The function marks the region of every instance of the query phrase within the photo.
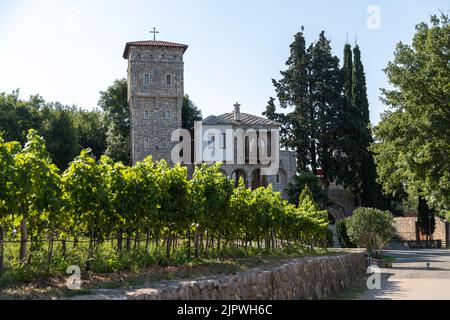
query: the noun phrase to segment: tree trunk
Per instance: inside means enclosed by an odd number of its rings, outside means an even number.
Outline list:
[[[204,252],[204,235],[203,230],[200,234],[200,252]]]
[[[86,262],[86,270],[89,271],[91,267],[91,261],[93,257],[93,253],[94,247],[93,249],[94,244],[93,233],[92,227],[91,226],[91,230],[89,238],[88,256],[88,258]]]
[[[126,240],[126,250],[129,252],[131,249],[131,238],[128,234]]]
[[[140,238],[140,231],[137,231],[137,247],[138,251],[140,247],[140,241],[141,243]]]
[[[169,236],[167,236],[166,247],[166,256],[169,260],[170,257],[171,245],[171,237]]]
[[[248,242],[247,237],[244,242],[245,242],[244,245],[246,254],[248,255]]]
[[[149,253],[149,246],[150,232],[150,228],[148,228],[146,232],[146,237],[145,252],[148,253]]]
[[[50,271],[53,255],[53,246],[54,244],[53,233],[50,238],[48,250],[48,261],[47,259],[48,266],[48,270]]]
[[[191,232],[189,228],[187,233],[188,241],[188,251],[187,253],[189,259],[191,256]]]
[[[271,235],[272,246],[272,250],[275,251],[276,247],[275,238],[275,234],[274,230],[272,230]]]
[[[4,228],[1,224],[0,227],[0,274],[1,274],[3,270],[4,260]]]
[[[209,246],[210,238],[207,234],[206,236],[206,242],[205,246],[204,251],[205,256],[208,257],[209,255]]]
[[[118,253],[121,253],[122,252],[123,244],[123,231],[121,230],[119,230],[118,234],[117,245],[117,249]]]
[[[139,233],[137,232],[135,236],[134,241],[133,249],[135,252],[138,247],[138,241]]]
[[[30,265],[32,261],[32,259],[33,253],[35,249],[35,243],[33,238],[33,234],[31,231],[30,240],[30,247],[28,255],[28,259],[27,264]]]
[[[158,249],[160,245],[160,239],[158,234],[156,234],[155,237],[155,247]]]
[[[20,239],[21,237],[20,244],[20,261],[22,265],[26,264],[27,248],[28,236],[27,223],[27,219],[25,218],[23,218],[20,225],[20,230],[21,234]]]
[[[62,257],[65,257],[66,255],[66,241],[64,238],[61,243],[61,251]]]
[[[73,247],[74,249],[78,247],[78,238],[76,234],[74,237]]]
[[[199,235],[198,228],[196,228],[195,237],[195,257],[198,258],[199,256]]]

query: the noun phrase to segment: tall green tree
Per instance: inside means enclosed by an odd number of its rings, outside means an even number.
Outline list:
[[[363,64],[361,58],[361,53],[360,49],[358,45],[356,45],[353,50],[353,62],[352,85],[352,102],[355,107],[360,113],[360,117],[365,125],[370,125],[370,119],[369,104],[367,96],[367,91],[366,78]]]
[[[292,143],[295,139],[294,133],[292,129],[292,124],[289,120],[289,115],[282,113],[276,113],[276,107],[275,103],[276,99],[271,96],[267,103],[266,110],[261,114],[264,116],[280,124],[281,124],[280,129],[280,144],[285,147],[292,148]]]
[[[280,132],[282,146],[296,150],[298,170],[311,172],[317,174],[319,167],[323,170],[326,183],[343,177],[343,174],[339,174],[341,170],[336,154],[341,146],[339,131],[341,123],[337,120],[341,113],[342,96],[342,77],[338,57],[333,56],[330,41],[325,37],[325,32],[321,32],[317,41],[313,43],[306,49],[305,39],[302,31],[296,35],[291,47],[291,53],[287,63],[288,67],[286,71],[281,72],[282,78],[278,81],[273,81],[281,107],[293,109],[288,113],[276,113],[275,98],[270,99],[263,115],[282,124]]]
[[[339,130],[338,133],[340,140],[336,155],[341,168],[337,176],[337,182],[350,190],[355,197],[355,201],[358,202],[357,199],[361,192],[360,169],[360,156],[364,151],[364,147],[361,142],[361,132],[362,126],[360,113],[353,103],[353,62],[351,46],[346,44],[344,50],[343,66],[342,70],[343,84],[343,100],[338,117]]]
[[[107,148],[105,154],[115,161],[120,161],[127,165],[131,164],[130,112],[127,99],[128,90],[127,79],[118,79],[114,83],[104,91],[100,92],[100,98],[98,104],[101,109],[105,112],[105,120],[108,124],[107,139]]]
[[[22,145],[26,143],[27,139],[27,134],[29,129],[36,129],[40,128],[41,121],[40,112],[41,107],[46,103],[40,96],[32,96],[29,101],[25,101],[19,98],[20,90],[15,90],[10,94],[0,93],[0,133],[6,141],[19,141]]]
[[[23,100],[19,98],[19,91],[17,90],[10,94],[0,93],[0,134],[8,141],[17,141],[25,145],[28,130],[33,129],[43,136],[46,141],[47,149],[50,154],[53,161],[60,170],[64,170],[68,164],[79,152],[83,148],[91,148],[98,159],[104,153],[106,140],[105,124],[108,121],[103,121],[103,114],[97,110],[89,111],[78,109],[74,106],[70,107],[57,102],[46,102],[41,96],[37,95],[32,96],[27,100]]]
[[[417,219],[419,229],[428,237],[434,233],[436,227],[435,214],[433,209],[429,207],[427,202],[423,197],[419,196],[418,203],[418,221]]]
[[[286,63],[287,70],[281,72],[282,77],[279,81],[273,80],[280,104],[282,108],[293,108],[293,111],[289,113],[284,117],[285,121],[283,125],[288,128],[292,133],[284,138],[284,146],[296,150],[297,154],[297,165],[299,170],[304,171],[308,171],[308,166],[311,162],[310,149],[310,137],[309,130],[311,126],[311,111],[308,94],[308,68],[310,57],[306,49],[306,43],[302,26],[302,31],[297,33],[294,37],[294,41],[290,46],[290,55]],[[268,115],[273,115],[273,113],[268,113]]]
[[[46,105],[42,113],[42,119],[41,132],[47,142],[47,151],[51,154],[53,161],[59,169],[64,170],[66,169],[70,161],[74,159],[80,150],[78,142],[77,131],[74,122],[74,110],[57,103]]]
[[[393,192],[402,184],[406,190],[421,190],[421,196],[427,200],[429,207],[448,211],[450,207],[450,155],[450,92],[449,88],[450,78],[450,53],[449,49],[450,37],[450,25],[448,16],[442,13],[440,17],[433,15],[430,19],[430,24],[422,23],[416,26],[416,32],[410,45],[399,43],[396,48],[393,62],[389,63],[385,71],[392,89],[383,89],[382,94],[384,103],[391,107],[383,114],[380,122],[375,129],[376,142],[373,147],[380,182],[386,192]]]
[[[309,68],[309,86],[311,109],[311,140],[310,144],[311,154],[316,161],[311,164],[313,173],[317,173],[315,167],[320,166],[323,172],[325,183],[335,180],[341,167],[335,158],[334,153],[338,146],[338,121],[337,117],[341,103],[341,92],[342,88],[341,75],[338,57],[332,54],[331,42],[325,36],[325,32],[323,31],[319,34],[319,39],[311,48],[311,64]]]
[[[355,121],[359,121],[360,136],[356,138],[360,145],[358,158],[359,166],[359,172],[357,176],[360,184],[359,205],[366,207],[378,207],[378,203],[382,196],[381,190],[376,181],[377,177],[376,168],[372,152],[369,148],[373,141],[370,119],[369,106],[367,95],[366,79],[363,65],[361,59],[361,51],[357,44],[353,50],[352,99],[352,104],[358,113],[355,116]]]
[[[194,126],[195,121],[200,121],[203,119],[201,110],[200,110],[190,98],[189,95],[185,95],[183,100],[182,111],[182,128],[188,130],[193,128]]]
[[[76,128],[78,144],[81,149],[91,149],[96,159],[100,159],[102,155],[104,155],[106,150],[107,124],[104,118],[104,113],[98,110],[87,111],[87,110],[78,109],[74,115],[74,123]]]

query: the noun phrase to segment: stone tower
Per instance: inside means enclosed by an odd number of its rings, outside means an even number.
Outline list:
[[[182,107],[184,92],[184,67],[183,56],[188,47],[187,45],[162,41],[140,41],[127,43],[123,55],[124,59],[128,59],[128,102],[130,109],[132,157],[133,164],[143,160],[150,155],[156,160],[164,159],[170,163],[172,146],[170,140],[173,131],[182,127]]]

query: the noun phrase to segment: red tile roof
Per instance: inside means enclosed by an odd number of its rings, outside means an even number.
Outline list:
[[[182,44],[163,41],[137,41],[133,42],[130,42],[126,43],[126,46],[124,51],[123,56],[124,59],[128,59],[129,51],[130,47],[134,46],[143,47],[163,47],[182,48],[185,53],[186,49],[187,51],[188,45]]]

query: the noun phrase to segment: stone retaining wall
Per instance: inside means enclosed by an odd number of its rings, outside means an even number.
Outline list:
[[[299,299],[322,299],[346,289],[359,278],[363,279],[367,266],[367,260],[363,252],[357,251],[348,253],[340,253],[335,255],[294,260],[265,269],[258,268],[236,274],[205,278],[201,278],[191,281],[164,281],[143,287],[118,291],[119,290],[110,290],[98,291],[95,295],[78,297],[75,299],[112,299],[135,300],[276,300]]]

